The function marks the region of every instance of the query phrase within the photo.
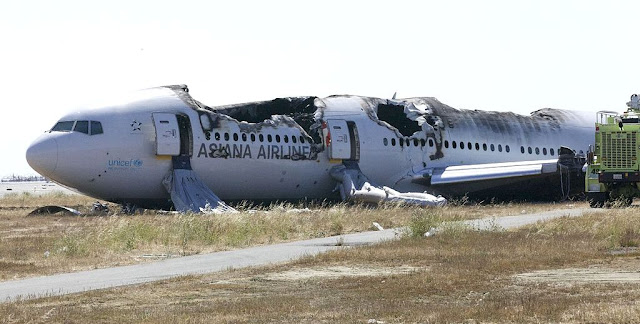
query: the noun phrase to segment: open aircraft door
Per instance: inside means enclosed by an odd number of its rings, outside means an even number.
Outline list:
[[[323,133],[325,144],[327,148],[330,159],[359,161],[360,156],[360,143],[357,128],[355,122],[335,119],[327,119],[323,129]]]
[[[180,155],[181,151],[180,132],[177,118],[175,114],[165,113],[152,113],[156,134],[156,155],[163,155],[176,156]]]

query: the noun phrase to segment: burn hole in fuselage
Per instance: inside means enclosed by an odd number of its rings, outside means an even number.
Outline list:
[[[421,128],[416,121],[409,119],[404,112],[404,106],[400,105],[383,104],[379,104],[377,108],[377,115],[378,119],[385,122],[394,127],[404,136],[412,136],[416,132],[421,130]]]
[[[215,112],[227,115],[237,120],[252,123],[261,123],[272,118],[272,116],[277,115],[287,116],[291,118],[311,136],[315,143],[321,143],[320,133],[315,128],[319,126],[315,118],[317,108],[314,103],[316,97],[289,97],[287,98],[279,98],[269,101],[254,102],[221,107],[214,109]]]

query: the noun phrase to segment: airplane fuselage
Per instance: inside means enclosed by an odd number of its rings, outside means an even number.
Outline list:
[[[192,99],[184,88],[175,86],[144,90],[118,104],[67,114],[52,130],[45,133],[32,144],[26,157],[35,170],[56,182],[90,196],[116,202],[165,202],[169,196],[161,181],[172,168],[171,155],[190,156],[191,167],[208,187],[224,200],[322,199],[334,196],[335,181],[329,176],[329,169],[345,160],[356,160],[363,173],[376,183],[400,190],[413,190],[452,194],[465,194],[464,188],[449,192],[446,187],[430,186],[414,182],[416,173],[458,165],[556,159],[561,145],[585,152],[593,140],[591,114],[551,109],[540,110],[529,117],[507,113],[461,110],[453,109],[432,98],[392,100],[353,96],[288,98],[265,102],[209,108]],[[161,154],[164,140],[173,154]],[[92,134],[98,122],[102,132]]]

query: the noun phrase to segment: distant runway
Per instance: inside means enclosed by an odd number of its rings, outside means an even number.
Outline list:
[[[377,243],[384,240],[390,240],[397,237],[397,229],[388,229],[381,231],[374,231],[271,245],[252,247],[244,249],[183,257],[142,264],[109,268],[0,282],[0,303],[21,298],[25,299],[46,296],[52,296],[150,282],[180,276],[216,272],[236,268],[265,265],[293,260],[301,257],[346,247]],[[601,211],[601,209],[579,208],[549,211],[540,213],[484,219],[465,222],[474,228],[481,230],[501,228],[505,229],[514,228],[541,221],[564,216],[575,217],[588,213]]]
[[[31,194],[40,195],[52,193],[57,191],[61,192],[65,194],[78,194],[70,190],[52,182],[40,181],[35,181],[31,182],[0,182],[0,198],[8,194],[15,193],[21,194],[26,192]]]

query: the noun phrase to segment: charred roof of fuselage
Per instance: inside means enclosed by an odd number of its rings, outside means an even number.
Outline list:
[[[431,124],[429,117],[439,117],[444,127],[453,128],[459,127],[499,133],[507,135],[517,135],[524,131],[539,131],[543,128],[550,130],[558,130],[566,124],[582,117],[571,111],[546,108],[532,112],[530,116],[521,115],[511,112],[484,111],[478,110],[457,109],[442,103],[434,97],[419,97],[400,99],[383,99],[379,98],[347,95],[335,95],[324,98],[309,96],[278,98],[271,100],[211,107],[202,104],[191,97],[188,93],[188,89],[185,85],[165,86],[173,90],[184,102],[193,108],[226,115],[241,122],[254,123],[261,123],[277,115],[290,117],[304,129],[308,131],[321,115],[315,115],[319,108],[324,108],[328,102],[346,100],[339,104],[357,104],[373,119],[398,131],[401,136],[410,136],[421,129],[416,119],[416,113],[422,112],[427,122]],[[426,105],[422,110],[413,108]],[[413,110],[413,116],[406,114]],[[356,107],[347,107],[351,110]]]
[[[275,116],[285,116],[290,118],[306,131],[309,131],[315,122],[315,113],[318,108],[314,102],[317,97],[309,96],[277,98],[269,101],[260,101],[212,107],[203,104],[189,95],[189,91],[187,85],[164,86],[174,91],[179,98],[189,106],[195,110],[210,112],[227,116],[239,122],[254,124],[263,123],[270,120],[280,120],[283,118],[272,118]]]
[[[449,106],[432,97],[421,97],[415,98],[402,99],[409,102],[416,101],[426,102],[432,110],[432,113],[438,116],[442,119],[444,124],[451,128],[459,127],[464,128],[476,128],[482,131],[489,131],[511,135],[516,135],[521,133],[521,131],[540,131],[542,127],[551,130],[559,130],[567,123],[571,123],[582,118],[581,116],[572,111],[546,108],[535,111],[528,116],[518,114],[511,112],[486,111],[478,110],[457,109]]]
[[[292,97],[278,98],[271,100],[212,107],[204,107],[208,110],[217,113],[226,115],[241,122],[254,123],[261,123],[267,120],[273,119],[273,116],[286,116],[292,119],[307,132],[316,124],[316,111],[320,108],[315,105],[315,99],[318,97],[307,96],[303,97]]]

